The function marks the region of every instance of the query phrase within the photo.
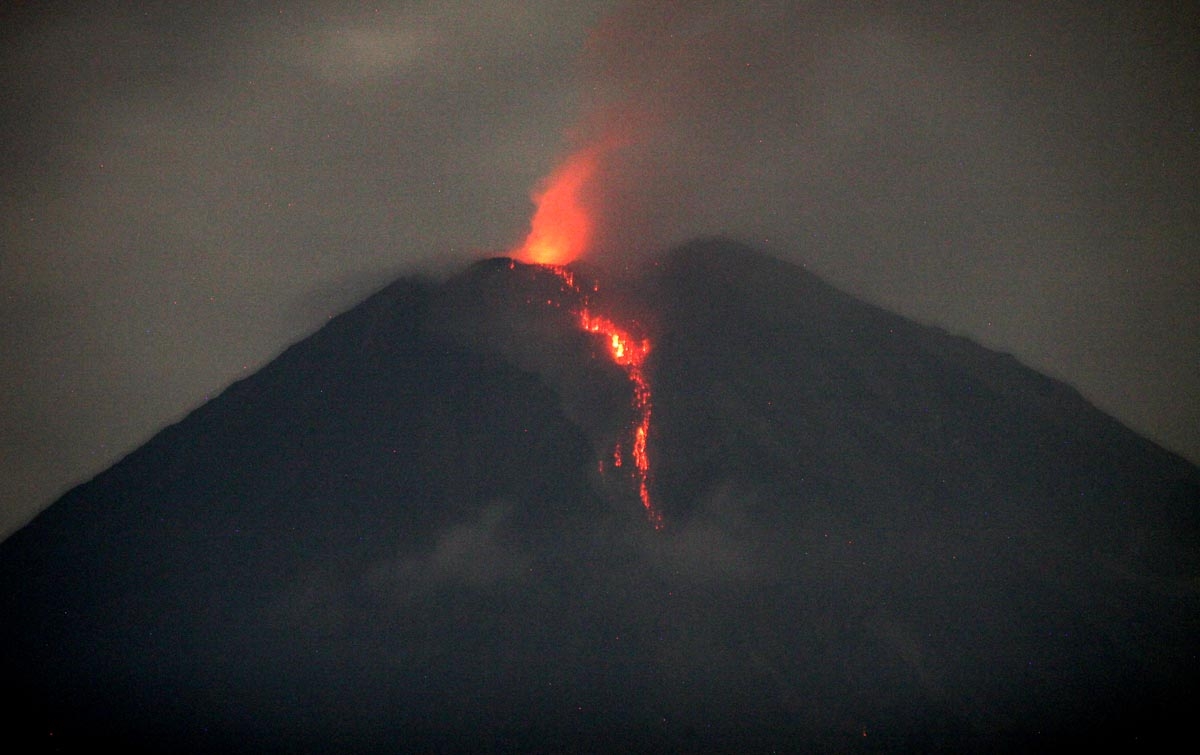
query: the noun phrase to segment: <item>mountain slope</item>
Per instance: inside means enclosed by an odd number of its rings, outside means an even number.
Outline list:
[[[725,240],[707,240],[673,250],[627,287],[596,293],[594,304],[645,330],[653,341],[652,490],[667,523],[661,533],[647,526],[632,487],[604,461],[629,421],[630,387],[595,336],[580,331],[572,314],[583,295],[546,270],[499,260],[483,261],[444,283],[402,279],[351,310],[63,499],[0,546],[0,673],[24,693],[13,720],[46,745],[85,747],[98,736],[149,749],[237,750],[807,749],[811,750],[1047,747],[1099,738],[1146,742],[1195,698],[1200,595],[1196,582],[1200,471],[1102,415],[1069,388],[994,352],[854,300],[801,269]]]

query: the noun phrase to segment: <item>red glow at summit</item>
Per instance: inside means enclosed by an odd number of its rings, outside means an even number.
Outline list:
[[[533,196],[536,209],[531,221],[530,231],[523,244],[511,255],[524,262],[543,265],[563,265],[578,259],[589,249],[593,234],[593,220],[582,202],[581,193],[595,176],[600,152],[594,147],[574,153],[550,175],[542,189]]]

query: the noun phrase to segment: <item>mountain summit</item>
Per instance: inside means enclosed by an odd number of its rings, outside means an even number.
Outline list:
[[[1200,471],[1091,407],[1075,390],[969,341],[859,302],[799,268],[724,239],[688,243],[610,291],[588,269],[527,266],[505,258],[481,261],[443,283],[403,278],[343,314],[52,506],[0,545],[0,670],[14,696],[9,729],[47,750],[91,749],[98,741],[152,751],[795,751],[1053,749],[1092,741],[1150,743],[1165,739],[1199,694],[1195,638],[1200,635]],[[645,402],[616,355],[619,335],[644,349]],[[634,444],[644,427],[645,481],[662,527],[652,526],[639,500]]]

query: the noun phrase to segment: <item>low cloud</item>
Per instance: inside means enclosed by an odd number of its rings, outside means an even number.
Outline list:
[[[477,515],[442,532],[429,549],[414,555],[405,554],[374,567],[363,577],[368,591],[390,604],[401,605],[427,592],[438,590],[486,589],[519,580],[528,574],[531,562],[507,527],[512,511],[512,504],[497,500],[481,508]]]

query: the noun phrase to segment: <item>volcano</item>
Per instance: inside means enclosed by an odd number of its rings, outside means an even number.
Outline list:
[[[704,239],[671,251],[611,288],[583,264],[559,269],[501,258],[481,261],[448,280],[398,279],[58,501],[0,546],[0,676],[9,692],[7,732],[36,750],[73,751],[109,742],[133,750],[184,752],[1047,750],[1093,742],[1147,745],[1174,738],[1198,694],[1200,619],[1200,471],[1089,405],[1075,390],[1006,356],[851,298],[803,269],[726,239]],[[585,311],[645,340],[637,379],[604,334],[580,325]],[[646,469],[628,462],[640,426]]]

